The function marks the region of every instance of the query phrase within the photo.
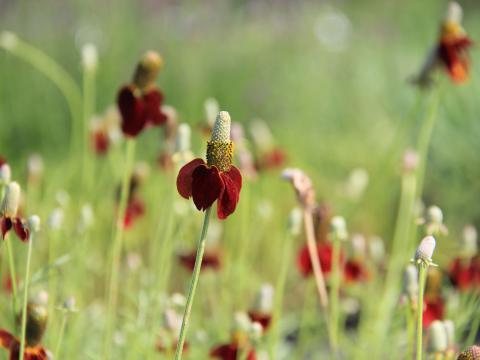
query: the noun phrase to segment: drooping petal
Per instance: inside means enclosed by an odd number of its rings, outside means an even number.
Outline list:
[[[164,124],[167,120],[166,115],[161,111],[161,107],[163,100],[163,95],[158,89],[154,89],[143,95],[144,107],[144,113],[143,115],[145,119],[145,123],[150,123],[154,125],[160,125]]]
[[[205,210],[210,207],[211,207],[215,200],[217,200],[225,187],[224,183],[217,168],[215,166],[209,167],[206,165],[200,165],[192,172],[192,195],[194,203],[198,210]]]
[[[122,130],[125,135],[134,137],[137,136],[144,127],[146,118],[143,116],[144,108],[143,100],[135,96],[133,87],[125,86],[119,92],[117,98],[117,102],[122,119]]]
[[[472,45],[472,41],[467,37],[460,37],[462,38],[451,39],[449,38],[441,41],[439,47],[438,53],[440,59],[446,68],[453,81],[460,83],[468,79],[469,71],[469,60],[467,50]]]
[[[232,166],[229,172],[221,173],[222,179],[225,185],[224,188],[219,197],[219,200],[217,204],[217,214],[220,219],[224,219],[233,213],[239,200],[239,195],[241,188],[242,184],[242,180],[240,172],[236,168]]]
[[[14,335],[11,334],[11,333],[4,329],[0,329],[0,347],[7,348],[5,349],[10,349],[15,342],[17,342],[17,340]]]
[[[6,234],[10,231],[13,225],[11,219],[6,217],[1,217],[0,220],[0,227],[2,235],[2,238],[5,239]]]
[[[16,218],[13,222],[13,227],[15,232],[20,239],[21,240],[24,242],[28,241],[29,235],[29,231],[25,224],[24,223],[20,218]]]
[[[205,165],[205,163],[202,159],[198,158],[191,161],[185,165],[181,168],[177,177],[176,183],[179,194],[187,200],[192,195],[192,174],[196,168],[201,165]]]

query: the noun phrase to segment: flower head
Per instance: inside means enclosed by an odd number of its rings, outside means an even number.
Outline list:
[[[207,144],[207,162],[199,158],[192,160],[180,169],[177,179],[177,189],[180,195],[187,199],[192,197],[195,205],[198,210],[205,210],[211,207],[216,200],[217,202],[217,214],[219,219],[225,219],[234,211],[238,202],[242,184],[242,177],[239,170],[232,165],[233,147],[233,143],[230,139],[230,132],[231,122],[229,112],[221,111],[217,116],[212,133],[211,139]]]
[[[4,240],[6,235],[12,228],[13,228],[18,237],[23,241],[27,240],[29,236],[29,231],[24,220],[17,216],[20,199],[20,185],[16,182],[11,182],[6,186],[6,190],[0,208],[0,229]]]
[[[476,345],[474,345],[467,348],[462,352],[461,352],[457,358],[457,360],[480,360],[480,346]]]
[[[436,244],[435,238],[432,236],[425,236],[427,237],[423,238],[416,251],[414,259],[416,263],[424,262],[425,263],[431,263],[433,254]]]
[[[167,119],[165,114],[160,110],[163,102],[163,95],[159,89],[155,86],[155,81],[163,62],[160,56],[153,51],[149,51],[143,57],[137,66],[132,83],[121,88],[117,97],[117,102],[122,118],[122,130],[125,135],[131,137],[136,137],[147,125],[161,125],[165,123]]]

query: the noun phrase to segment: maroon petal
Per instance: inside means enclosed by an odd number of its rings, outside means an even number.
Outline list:
[[[125,86],[119,92],[117,98],[117,102],[120,112],[122,119],[122,130],[125,135],[134,137],[138,135],[145,125],[144,107],[143,100],[135,96],[133,87]]]
[[[144,107],[145,105],[144,111],[145,123],[150,123],[154,125],[161,125],[163,124],[168,120],[165,114],[161,112],[161,107],[163,100],[163,94],[159,90],[155,89],[143,95]]]
[[[212,206],[213,202],[218,199],[220,195],[224,190],[225,186],[218,170],[215,166],[209,167],[205,165],[200,165],[192,172],[192,195],[194,203],[198,210],[205,210]]]
[[[2,217],[0,219],[0,226],[3,240],[4,238],[5,240],[6,235],[11,229],[13,225],[11,220],[10,218]]]
[[[20,239],[21,240],[25,242],[28,241],[29,235],[29,231],[25,224],[24,223],[20,218],[16,218],[13,222],[13,227],[15,232]]]
[[[2,329],[0,329],[0,347],[4,348],[9,349],[18,341],[11,333],[6,330]]]
[[[192,195],[192,174],[195,169],[201,165],[205,165],[205,163],[202,159],[198,158],[191,161],[182,167],[179,172],[176,183],[179,194],[187,200]]]
[[[241,173],[233,165],[229,171],[221,174],[222,179],[225,185],[224,190],[221,192],[217,206],[217,214],[220,219],[224,219],[233,213],[239,200],[239,194],[241,189],[242,183]]]

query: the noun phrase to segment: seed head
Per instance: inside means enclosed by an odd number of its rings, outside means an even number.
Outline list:
[[[448,5],[448,7],[445,16],[445,22],[449,22],[457,24],[461,24],[463,16],[463,12],[462,8],[459,4],[459,3],[455,1],[451,1]]]
[[[179,153],[181,152],[190,151],[191,145],[191,129],[189,125],[185,123],[183,123],[178,126],[177,133],[175,149],[175,152]]]
[[[463,230],[462,243],[462,251],[466,257],[472,257],[476,254],[478,250],[477,237],[477,233],[476,228],[472,225],[466,225]]]
[[[270,314],[273,308],[273,303],[274,289],[271,284],[265,284],[261,286],[261,287],[255,299],[253,306],[253,311],[263,314]]]
[[[207,164],[210,166],[215,165],[220,171],[224,172],[229,171],[232,164],[233,150],[233,144],[230,139],[231,121],[229,113],[225,111],[221,111],[217,116],[212,132],[211,139],[207,144]]]
[[[28,218],[28,228],[31,233],[35,233],[39,231],[41,222],[40,217],[37,215],[33,215]]]
[[[48,317],[48,311],[46,306],[42,304],[32,303],[27,304],[27,318],[26,337],[26,341],[29,346],[34,346],[40,342],[42,338],[46,328]]]
[[[415,259],[415,262],[423,262],[430,263],[432,259],[433,254],[436,244],[435,238],[432,236],[425,236],[427,237],[423,238],[416,251],[414,259]]]
[[[158,73],[163,65],[163,59],[157,52],[153,51],[147,51],[142,58],[138,64],[135,73],[133,81],[138,88],[143,91],[153,86],[157,77]]]
[[[15,47],[16,47],[19,41],[17,35],[11,32],[7,31],[2,31],[0,34],[0,47],[2,47],[6,49],[7,50],[11,50]]]
[[[285,168],[282,173],[282,178],[288,181],[290,181],[293,186],[297,196],[298,201],[303,208],[307,208],[312,209],[315,203],[315,193],[313,187],[312,181],[302,170],[294,168]]]
[[[346,227],[346,223],[345,219],[341,216],[336,216],[331,219],[331,229],[335,237],[340,240],[346,240],[348,236],[347,228]]]
[[[97,49],[95,45],[91,43],[88,43],[83,46],[81,51],[82,53],[82,64],[84,68],[85,69],[89,71],[95,71],[97,67],[98,63],[98,56]]]
[[[19,184],[16,182],[10,182],[6,187],[5,194],[2,203],[1,208],[1,212],[3,216],[12,218],[16,217],[19,205],[20,199],[20,192],[21,192]]]
[[[211,139],[212,142],[228,143],[230,142],[231,120],[229,113],[225,111],[220,111],[217,116],[214,125],[212,132]]]
[[[438,320],[434,320],[431,324],[428,330],[429,337],[428,340],[428,348],[430,352],[435,353],[440,352],[444,352],[448,347],[448,340],[446,330],[442,321]]]
[[[480,360],[480,346],[474,345],[473,345],[464,350],[462,353],[460,353],[457,359],[458,360]]]

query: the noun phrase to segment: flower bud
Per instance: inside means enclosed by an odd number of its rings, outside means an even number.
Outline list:
[[[358,200],[364,193],[368,185],[369,181],[369,174],[365,169],[361,168],[353,169],[348,178],[345,187],[345,193],[350,199],[354,200]]]
[[[98,63],[98,54],[97,49],[95,45],[91,43],[88,43],[83,46],[81,50],[82,56],[82,64],[84,69],[88,71],[95,71],[97,67]]]
[[[208,124],[210,128],[213,128],[217,115],[219,112],[219,105],[218,101],[214,98],[209,98],[205,100],[204,105],[205,112],[207,124]]]
[[[8,163],[4,162],[2,164],[1,158],[0,160],[0,186],[5,185],[9,183],[11,179],[11,169]]]
[[[185,123],[181,123],[178,127],[176,139],[175,150],[176,153],[190,151],[191,147],[191,129],[189,125]]]
[[[260,289],[256,296],[253,306],[252,310],[257,313],[264,314],[271,314],[273,307],[274,287],[270,284],[263,284]]]
[[[290,213],[289,215],[288,224],[288,228],[292,236],[296,236],[300,235],[302,227],[303,221],[303,215],[302,211],[298,208],[294,208]]]
[[[212,132],[211,139],[207,144],[207,164],[210,166],[216,166],[220,171],[225,172],[230,170],[232,164],[233,148],[233,144],[230,139],[231,121],[229,113],[225,111],[221,111],[217,116]]]
[[[346,223],[345,219],[341,216],[334,216],[331,220],[331,230],[333,234],[337,239],[342,240],[346,240],[348,236],[348,233],[346,227]]]
[[[146,90],[155,83],[157,76],[159,71],[163,65],[163,59],[159,54],[154,51],[147,51],[144,55],[138,64],[134,76],[133,83],[142,91]]]
[[[448,348],[452,348],[455,344],[455,326],[452,320],[444,320],[443,323],[444,326],[447,339],[447,344]]]
[[[58,230],[62,227],[64,218],[64,213],[63,209],[59,208],[55,208],[51,213],[48,218],[47,221],[47,225],[53,230]]]
[[[38,154],[33,154],[28,158],[27,165],[27,171],[28,181],[31,182],[38,182],[41,178],[43,174],[44,170],[44,166],[42,157]]]
[[[5,189],[5,192],[1,206],[1,212],[4,217],[12,218],[16,217],[19,205],[20,199],[20,192],[21,192],[19,184],[15,182],[8,183]]]
[[[448,341],[447,336],[443,322],[439,320],[434,320],[431,324],[428,330],[428,350],[433,353],[438,353],[446,351],[448,347]]]
[[[26,337],[26,341],[29,346],[34,346],[40,342],[44,334],[46,328],[48,317],[48,313],[47,308],[45,305],[33,303],[29,303],[27,306],[27,314]]]
[[[480,360],[480,346],[474,345],[469,347],[462,352],[461,352],[457,358],[457,360]]]
[[[416,251],[414,259],[417,262],[421,261],[429,263],[431,261],[436,244],[435,238],[432,236],[425,236],[427,237],[423,238]]]
[[[382,263],[385,259],[385,245],[383,239],[378,236],[373,236],[368,243],[368,248],[369,254],[373,261],[377,264],[378,264]]]
[[[2,47],[7,50],[11,50],[16,47],[19,41],[17,35],[11,32],[7,31],[2,31],[0,34],[0,47]]]
[[[37,215],[33,215],[28,218],[27,226],[29,230],[31,233],[35,233],[39,231],[41,222],[40,217]]]
[[[472,225],[466,225],[463,230],[462,243],[462,252],[465,256],[469,257],[473,257],[478,251],[477,234],[476,228]]]
[[[412,264],[408,264],[403,273],[403,290],[402,292],[408,296],[410,300],[415,300],[419,290],[418,275],[418,271],[416,266]]]
[[[430,206],[427,210],[427,221],[432,224],[442,224],[443,222],[443,213],[441,209],[437,206]]]
[[[459,4],[459,3],[455,1],[451,1],[448,5],[448,7],[445,16],[445,22],[449,22],[457,24],[461,24],[463,16],[463,12],[462,8]]]

